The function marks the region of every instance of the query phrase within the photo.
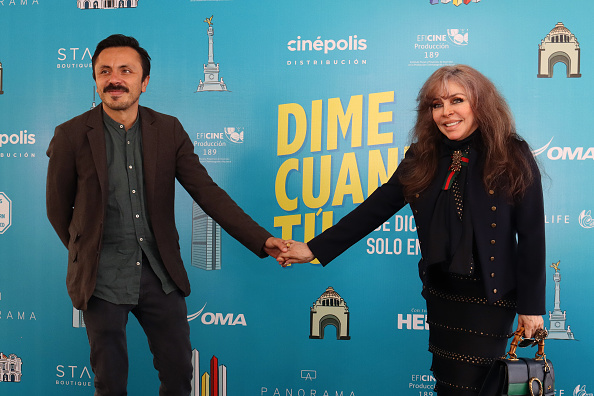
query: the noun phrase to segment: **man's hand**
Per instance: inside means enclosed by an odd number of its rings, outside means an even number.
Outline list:
[[[278,262],[280,254],[288,251],[287,242],[282,239],[273,237],[269,237],[266,241],[264,247],[264,251],[269,255],[275,258]],[[280,260],[284,262],[284,258]]]
[[[277,260],[284,267],[291,264],[296,263],[306,263],[310,262],[316,258],[311,251],[306,243],[294,241],[286,241],[287,245],[289,249],[280,254]]]

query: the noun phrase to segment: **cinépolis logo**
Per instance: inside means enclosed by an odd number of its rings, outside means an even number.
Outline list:
[[[89,47],[62,47],[57,49],[57,69],[92,69],[92,54]]]
[[[35,152],[31,152],[27,146],[34,145],[36,142],[35,134],[28,133],[28,130],[21,130],[17,133],[0,133],[0,158],[33,158],[36,156]]]
[[[322,36],[310,37],[303,37],[299,35],[294,39],[289,40],[286,45],[288,51],[290,51],[292,59],[286,59],[287,66],[318,66],[367,65],[367,60],[363,53],[367,48],[367,40],[359,37],[355,34],[342,38],[322,38]]]

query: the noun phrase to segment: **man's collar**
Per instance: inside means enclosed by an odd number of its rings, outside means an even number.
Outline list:
[[[123,124],[118,122],[114,120],[106,113],[104,109],[102,109],[103,122],[104,121],[109,127],[110,125],[113,129],[125,131],[125,128]],[[140,110],[137,115],[136,119],[132,126],[128,129],[130,130],[133,129],[138,125],[140,117]]]

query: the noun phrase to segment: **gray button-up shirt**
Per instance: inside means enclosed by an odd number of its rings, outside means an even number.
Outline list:
[[[139,117],[127,132],[124,126],[114,121],[104,111],[103,116],[107,158],[108,184],[109,188],[103,233],[103,243],[100,256],[96,287],[93,295],[116,304],[137,304],[139,299],[141,271],[143,263],[143,252],[148,259],[148,263],[161,281],[164,292],[169,293],[177,288],[163,265],[152,230],[146,203],[143,168],[141,123]]]

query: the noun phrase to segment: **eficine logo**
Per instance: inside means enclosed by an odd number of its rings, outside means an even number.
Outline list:
[[[228,140],[234,143],[243,143],[244,139],[244,132],[243,128],[230,127],[226,127],[225,129],[224,127],[225,134]]]
[[[447,32],[449,40],[453,43],[460,46],[464,46],[468,45],[468,29],[448,29]]]
[[[594,219],[593,219],[591,214],[591,210],[585,211],[587,210],[584,210],[580,213],[579,218],[579,222],[580,226],[586,229],[589,229],[594,228]]]
[[[225,316],[221,313],[203,312],[207,304],[206,302],[201,309],[195,313],[187,316],[188,322],[192,321],[200,317],[201,321],[205,325],[225,325],[234,326],[236,325],[247,326],[244,314],[239,314],[227,313]]]
[[[433,394],[432,390],[434,389],[436,381],[435,377],[430,374],[411,374],[411,381],[408,385],[408,389],[414,389],[418,391],[420,395],[426,395]]]
[[[594,160],[594,147],[570,147],[550,146],[554,138],[553,136],[548,143],[544,146],[538,149],[531,151],[535,157],[542,154],[546,152],[547,158],[551,160],[585,160],[589,159]]]
[[[413,37],[417,38],[414,43],[415,57],[409,60],[409,66],[419,67],[420,66],[428,66],[437,67],[455,63],[454,62],[455,51],[464,50],[469,43],[469,28],[464,28],[457,27],[443,30],[421,31]]]
[[[138,5],[138,0],[110,0],[106,1],[90,0],[77,0],[77,7],[80,9],[107,9],[130,8],[136,8]]]

